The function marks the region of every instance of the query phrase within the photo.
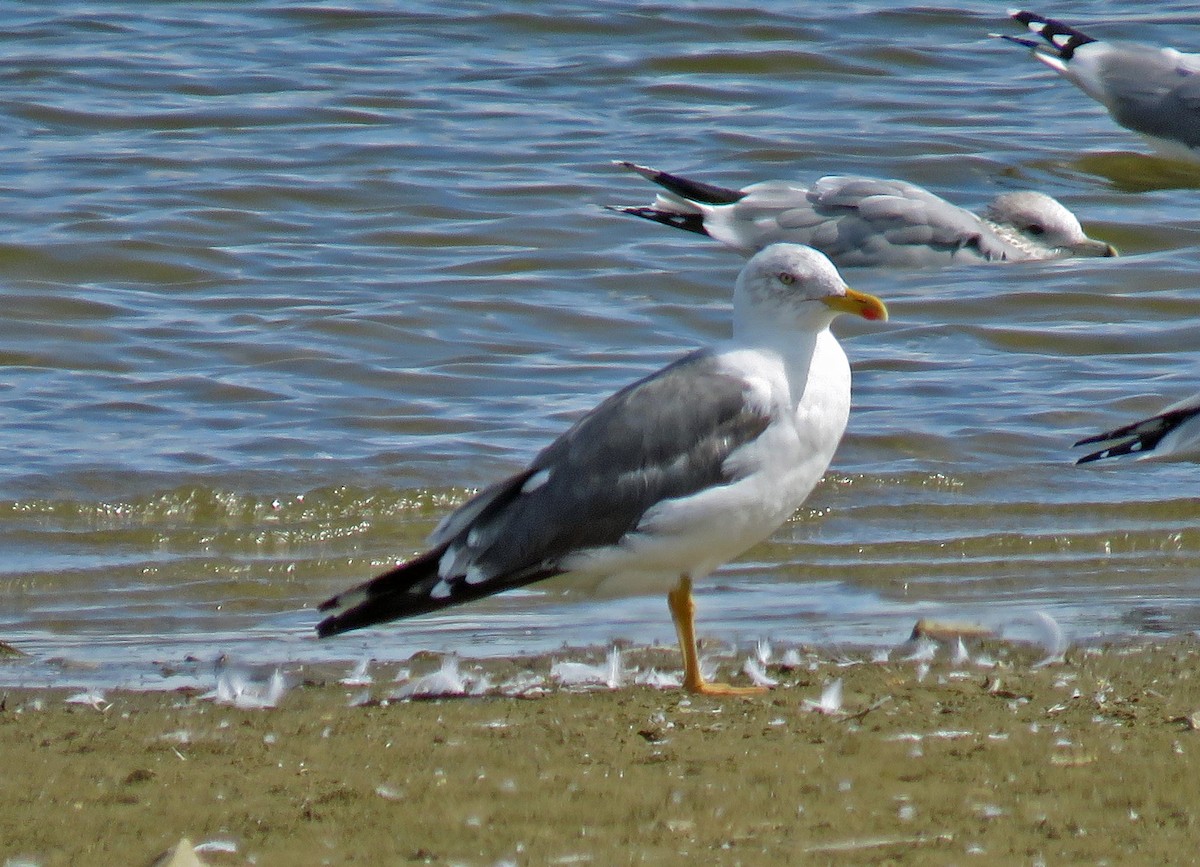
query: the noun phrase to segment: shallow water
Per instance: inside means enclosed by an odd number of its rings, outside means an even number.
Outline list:
[[[971,208],[1006,190],[1036,187],[1060,198],[1124,259],[905,272],[847,271],[849,282],[888,301],[890,324],[838,323],[857,381],[850,430],[827,478],[794,521],[701,588],[700,631],[733,640],[895,643],[920,615],[979,620],[1013,636],[1032,632],[1036,611],[1049,612],[1073,638],[1197,629],[1200,541],[1194,465],[1072,466],[1076,437],[1153,412],[1196,389],[1200,173],[1157,159],[1091,101],[988,31],[1016,32],[999,7],[831,6],[770,0],[750,8],[722,3],[392,4],[14,4],[0,30],[4,176],[0,183],[0,412],[0,637],[31,653],[33,662],[0,667],[2,682],[159,682],[163,663],[228,655],[256,662],[405,655],[424,648],[482,655],[614,639],[673,640],[662,598],[576,599],[530,590],[388,628],[317,643],[313,603],[415,550],[438,516],[475,488],[514,470],[599,397],[683,352],[727,333],[729,292],[741,259],[704,239],[601,211],[598,203],[645,203],[649,185],[608,162],[626,158],[731,185],[851,172],[909,179]],[[1115,24],[1106,3],[1080,3],[1071,18],[1101,35],[1175,41],[1200,19],[1187,4],[1127,3]]]

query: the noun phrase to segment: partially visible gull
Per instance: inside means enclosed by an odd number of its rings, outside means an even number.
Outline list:
[[[838,267],[923,266],[1046,259],[1074,256],[1111,256],[1117,253],[1109,244],[1088,238],[1076,217],[1056,200],[1041,193],[1025,191],[1002,194],[989,205],[981,217],[956,206],[918,186],[903,181],[854,176],[826,176],[810,186],[784,181],[757,182],[741,190],[724,188],[628,162],[615,163],[650,180],[664,189],[650,206],[608,206],[613,210],[708,236],[748,256],[771,243],[788,242],[809,245],[825,253]]]
[[[1100,41],[1059,21],[1026,11],[1012,10],[1009,15],[1045,41],[1006,36],[1002,38],[1033,48],[1033,56],[1057,72],[1105,107],[1118,124],[1145,137],[1156,149],[1168,155],[1200,160],[1200,54],[1186,54],[1173,49],[1130,43]]]
[[[607,398],[540,453],[524,471],[485,489],[443,519],[428,539],[428,550],[387,572],[322,603],[321,610],[333,612],[316,627],[321,637],[459,604],[561,574],[595,590],[602,585],[665,589],[683,657],[685,689],[706,694],[739,694],[760,689],[705,682],[700,672],[694,632],[693,583],[770,535],[802,504],[827,468],[846,425],[850,404],[850,366],[829,325],[844,311],[873,320],[887,319],[886,308],[878,298],[849,289],[826,257],[807,247],[780,244],[768,247],[746,263],[735,284],[732,340],[693,352]]]
[[[1086,455],[1078,460],[1079,464],[1133,453],[1143,460],[1200,460],[1200,393],[1175,404],[1158,414],[1119,428],[1079,440],[1074,446],[1094,444],[1120,440],[1112,445]]]

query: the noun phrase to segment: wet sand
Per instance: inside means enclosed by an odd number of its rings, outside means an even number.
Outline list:
[[[1062,663],[1037,667],[1041,651],[989,641],[973,643],[970,661],[953,660],[947,645],[933,661],[872,662],[870,654],[804,650],[787,667],[767,666],[780,685],[759,698],[714,699],[640,686],[578,690],[554,686],[519,697],[493,695],[435,700],[388,700],[397,666],[376,666],[372,687],[343,686],[344,669],[286,671],[291,686],[274,709],[239,709],[186,693],[109,692],[91,703],[67,703],[65,690],[8,689],[0,713],[0,864],[148,864],[183,837],[198,845],[202,864],[449,863],[459,864],[808,863],[1186,863],[1195,857],[1195,756],[1200,754],[1200,644],[1188,637],[1147,644],[1071,649]],[[462,671],[504,683],[520,673],[549,674],[550,658],[462,663]],[[678,664],[674,651],[652,649],[625,653],[627,668],[670,670]],[[843,685],[842,709],[829,714],[811,708],[837,678]],[[413,673],[438,667],[435,659],[406,663]],[[571,658],[601,660],[604,651],[576,651]],[[730,661],[722,673],[744,682]]]

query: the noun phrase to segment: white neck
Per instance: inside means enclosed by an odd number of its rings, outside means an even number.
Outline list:
[[[829,335],[829,326],[835,316],[833,311],[822,309],[811,311],[808,316],[798,317],[791,311],[767,310],[747,304],[739,304],[735,297],[733,336],[735,342],[751,345],[777,353],[786,360],[789,367],[808,365],[822,335]]]

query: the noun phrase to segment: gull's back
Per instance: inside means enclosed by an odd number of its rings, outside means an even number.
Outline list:
[[[1076,62],[1084,62],[1079,74],[1095,76],[1101,95],[1100,99],[1120,125],[1146,136],[1158,147],[1182,145],[1190,151],[1200,147],[1200,55],[1186,55],[1174,50],[1122,43],[1093,43],[1076,51]]]
[[[840,266],[924,266],[1027,258],[1019,249],[1007,243],[977,216],[921,188],[903,181],[853,176],[827,176],[808,187],[774,180],[747,186],[744,197],[732,204],[705,207],[704,227],[712,238],[747,253],[778,241],[802,243],[819,249]]]

